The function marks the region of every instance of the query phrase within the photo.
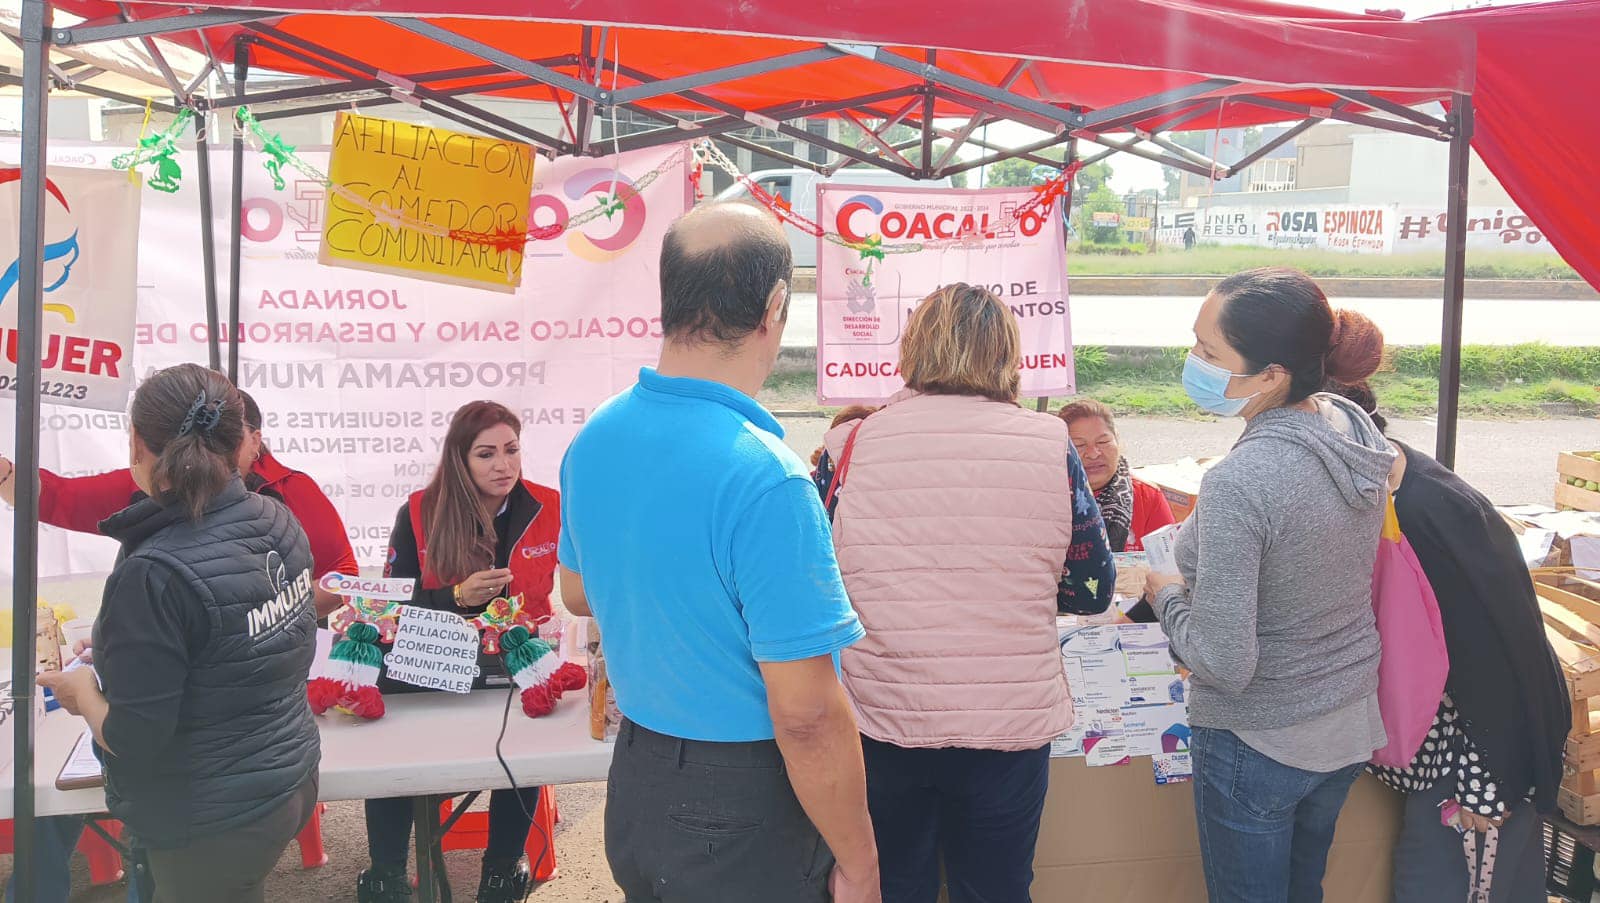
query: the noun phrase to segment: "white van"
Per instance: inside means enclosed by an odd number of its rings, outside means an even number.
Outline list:
[[[873,167],[854,167],[837,171],[831,178],[803,168],[763,170],[751,174],[750,179],[769,194],[787,201],[794,212],[816,222],[816,191],[818,183],[833,183],[850,185],[943,188],[952,187],[952,180],[948,177],[929,180],[914,180],[894,172]],[[816,267],[817,238],[792,225],[785,224],[793,254],[794,265],[798,267]],[[734,200],[749,196],[744,183],[737,183],[716,196],[717,201]]]

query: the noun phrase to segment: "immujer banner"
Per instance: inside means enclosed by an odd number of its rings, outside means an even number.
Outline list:
[[[133,385],[133,357],[141,190],[138,178],[112,171],[50,165],[47,172],[44,227],[43,324],[41,393],[45,403],[123,413]],[[18,338],[20,168],[0,165],[0,254],[5,260],[0,278],[0,398],[15,399]]]

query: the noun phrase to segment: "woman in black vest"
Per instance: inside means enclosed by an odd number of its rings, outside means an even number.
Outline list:
[[[243,405],[238,392],[224,376],[190,363],[158,372],[139,386],[131,408],[130,456],[133,479],[146,496],[104,522],[102,531],[123,544],[117,565],[109,576],[94,630],[94,667],[41,675],[38,683],[53,690],[65,708],[89,722],[105,766],[107,807],[148,851],[159,903],[264,902],[264,880],[316,804],[319,736],[304,694],[315,646],[312,560],[306,535],[282,503],[246,490],[234,466],[243,433]]]

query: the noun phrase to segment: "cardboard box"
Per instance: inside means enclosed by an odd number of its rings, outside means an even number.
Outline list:
[[[1190,784],[1155,785],[1150,759],[1136,756],[1128,766],[1088,768],[1082,758],[1054,758],[1035,860],[1034,900],[1066,903],[1207,903]],[[1401,819],[1401,797],[1365,774],[1355,784],[1340,817],[1324,883],[1326,901],[1341,903],[1389,903],[1393,850]]]
[[[1578,567],[1600,571],[1600,513],[1577,510],[1558,510],[1536,505],[1522,505],[1496,509],[1516,533],[1530,567]]]
[[[1210,457],[1199,459],[1187,458],[1167,464],[1151,465],[1132,469],[1133,476],[1160,489],[1167,499],[1178,522],[1186,519],[1194,508],[1204,473],[1221,458]]]
[[[1557,464],[1558,476],[1555,488],[1555,503],[1557,507],[1588,511],[1600,511],[1600,491],[1589,490],[1588,485],[1600,485],[1600,460],[1595,459],[1595,452],[1580,452],[1559,452]]]
[[[1566,678],[1572,706],[1572,730],[1565,748],[1566,770],[1557,801],[1564,815],[1579,825],[1600,825],[1600,701],[1600,604],[1592,599],[1600,584],[1575,577],[1537,574],[1535,585],[1548,639]]]

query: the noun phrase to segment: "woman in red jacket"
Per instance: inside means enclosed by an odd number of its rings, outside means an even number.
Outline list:
[[[1065,406],[1058,415],[1068,424],[1069,435],[1082,461],[1103,516],[1110,546],[1113,552],[1143,552],[1142,538],[1162,527],[1176,522],[1170,506],[1160,489],[1132,477],[1126,459],[1122,457],[1113,413],[1105,404],[1086,399]]]
[[[454,414],[446,435],[439,464],[429,484],[399,509],[390,540],[385,576],[418,579],[410,604],[471,617],[482,612],[496,599],[521,596],[525,612],[541,623],[550,616],[560,518],[558,492],[522,478],[521,422],[509,409],[495,402],[479,401],[465,405]],[[529,884],[529,869],[520,857],[526,845],[540,787],[493,791],[490,795],[488,836],[477,897],[478,903],[510,903],[524,898]],[[414,805],[411,798],[383,798],[364,802],[371,867],[358,877],[358,903],[402,903],[412,898],[406,871]],[[499,657],[480,653],[478,686],[510,683]],[[404,688],[384,675],[379,684],[386,693]]]
[[[262,436],[262,412],[252,397],[240,390],[245,409],[245,435],[239,451],[238,468],[248,489],[278,498],[297,517],[309,540],[314,561],[314,576],[319,579],[328,572],[359,575],[358,566],[341,517],[313,478],[280,463],[265,446]],[[73,531],[98,534],[100,523],[130,505],[139,490],[128,468],[96,475],[68,478],[40,469],[39,522]],[[0,499],[14,506],[14,463],[0,456]],[[342,604],[342,598],[316,587],[317,614],[321,618]]]

